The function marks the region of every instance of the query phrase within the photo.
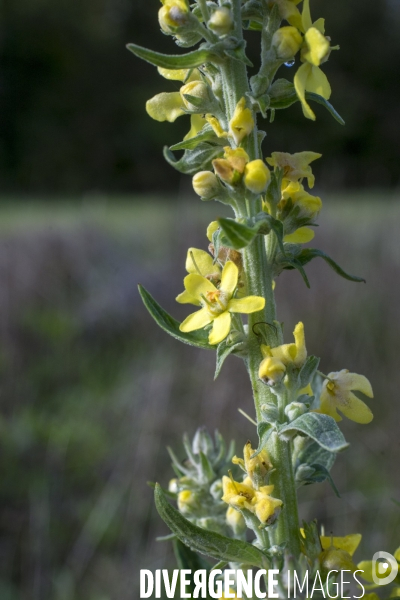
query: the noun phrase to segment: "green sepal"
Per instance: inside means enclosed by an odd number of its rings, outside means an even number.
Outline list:
[[[324,259],[327,263],[337,274],[346,279],[350,281],[357,282],[364,282],[365,284],[366,280],[362,278],[348,274],[328,255],[322,251],[318,249],[310,248],[306,248],[301,251],[293,261],[299,263],[302,265],[306,265],[312,260],[317,257]],[[295,268],[299,268],[295,264],[287,267],[283,267],[286,269]]]
[[[283,228],[282,223],[265,212],[261,212],[253,220],[249,220],[247,224],[238,222],[234,219],[228,218],[220,218],[218,222],[224,235],[223,243],[229,247],[239,250],[249,245],[253,240],[257,234],[267,235],[272,229],[277,237],[278,243],[282,252],[284,252],[283,239]]]
[[[176,160],[174,155],[167,146],[164,149],[164,157],[168,163],[181,173],[188,174],[195,174],[202,170],[210,170],[212,166],[212,160],[217,157],[223,154],[223,150],[221,146],[216,146],[206,142],[201,142],[193,149],[185,150],[184,154],[180,159]]]
[[[200,471],[202,476],[201,478],[205,483],[208,482],[210,483],[215,479],[216,475],[214,471],[211,463],[207,457],[203,452],[200,452],[200,467],[201,467]]]
[[[126,46],[133,54],[155,66],[170,69],[188,69],[197,67],[209,61],[215,57],[213,53],[206,49],[198,49],[189,53],[180,55],[168,55],[157,52],[151,50],[132,43],[131,43]]]
[[[257,234],[259,227],[252,225],[251,226],[238,222],[234,219],[230,218],[220,218],[218,222],[224,236],[224,245],[237,250],[244,248],[249,245]]]
[[[280,109],[286,109],[299,100],[293,84],[285,79],[277,79],[271,86],[268,91],[271,99],[270,106],[271,108]],[[345,125],[345,122],[329,101],[317,94],[312,92],[306,92],[305,95],[306,100],[313,101],[324,106],[335,120],[341,125]]]
[[[321,483],[327,480],[330,484],[335,494],[339,498],[341,498],[339,491],[333,480],[331,475],[329,471],[322,465],[316,464],[310,465],[314,472],[310,475],[308,479],[303,482],[306,486],[315,483]]]
[[[309,438],[301,437],[297,437],[294,443],[293,460],[293,468],[295,473],[301,465],[306,465],[318,464],[324,466],[325,469],[329,471],[333,466],[336,459],[336,454],[323,448],[316,442]]]
[[[279,435],[283,437],[291,437],[297,433],[303,434],[317,442],[321,447],[331,452],[339,452],[347,448],[349,445],[346,441],[335,420],[330,416],[318,413],[310,412],[302,415],[290,423],[283,426],[279,431]]]
[[[313,356],[309,356],[299,372],[299,386],[301,390],[303,388],[313,381],[315,375],[319,365],[320,358]]]
[[[170,335],[181,342],[197,347],[207,349],[214,349],[216,348],[208,343],[208,333],[203,329],[188,333],[180,332],[179,327],[180,323],[170,315],[158,304],[147,290],[143,286],[139,285],[139,292],[145,306],[150,314],[159,326]]]
[[[264,553],[254,546],[246,542],[240,540],[229,538],[218,533],[203,529],[193,524],[184,517],[179,511],[169,504],[164,495],[160,486],[157,485],[155,491],[155,502],[158,513],[167,525],[180,541],[192,550],[209,556],[219,561],[224,560],[228,562],[233,562],[252,565],[261,568],[268,568],[268,560]]]
[[[245,347],[242,341],[234,342],[236,343],[228,344],[225,339],[218,345],[216,355],[216,367],[214,376],[214,380],[216,380],[227,357],[231,354],[236,354]]]

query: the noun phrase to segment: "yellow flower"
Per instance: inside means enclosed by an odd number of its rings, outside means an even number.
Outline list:
[[[352,390],[361,392],[367,396],[373,399],[373,393],[371,385],[367,378],[364,376],[352,373],[345,369],[338,372],[329,373],[323,384],[320,399],[320,407],[316,412],[322,413],[333,417],[337,422],[342,420],[342,417],[338,414],[338,410],[349,419],[361,424],[367,424],[371,422],[373,418],[373,414],[369,408],[365,403],[352,393]]]
[[[194,191],[201,197],[207,199],[211,199],[217,195],[219,190],[220,192],[221,186],[216,176],[213,172],[209,171],[201,171],[193,176],[192,183]]]
[[[232,149],[232,148],[228,146],[224,148],[224,158],[214,159],[212,162],[214,169],[220,178],[227,183],[234,185],[240,181],[245,171],[245,167],[249,160],[248,154],[241,148]]]
[[[209,28],[213,30],[218,36],[222,36],[227,34],[232,28],[233,22],[232,14],[230,10],[226,7],[222,7],[215,10],[207,24]]]
[[[271,176],[270,172],[268,168],[261,159],[257,159],[247,163],[245,167],[244,176],[244,183],[247,189],[248,189],[255,194],[260,194],[266,191],[270,180]]]
[[[205,82],[200,80],[195,80],[187,83],[180,88],[180,92],[184,106],[189,110],[194,111],[200,112],[197,106],[191,103],[185,96],[186,95],[192,96],[200,100],[204,103],[209,103],[211,98],[210,97],[209,88]]]
[[[189,11],[188,3],[184,0],[162,0],[163,6],[159,11],[158,16],[160,26],[163,31],[171,34],[175,32],[177,28],[185,24],[187,19],[187,15]]]
[[[184,115],[183,104],[182,98],[179,92],[163,92],[158,94],[146,102],[146,110],[150,117],[157,121],[162,122],[164,121],[173,122],[180,116]]]
[[[259,378],[266,383],[269,384],[270,382],[277,383],[282,380],[285,374],[286,370],[286,366],[277,358],[271,356],[267,356],[261,361],[259,368]]]
[[[321,545],[323,550],[327,550],[332,547],[336,549],[346,551],[352,557],[360,543],[362,538],[362,534],[349,534],[349,535],[342,537],[320,536]]]
[[[185,269],[190,274],[198,274],[206,278],[215,282],[219,282],[221,278],[221,269],[217,262],[214,264],[213,259],[208,253],[203,250],[194,248],[189,248],[187,255]],[[186,290],[176,297],[176,301],[182,304],[187,304],[187,303],[201,306],[201,302]]]
[[[251,133],[255,125],[252,112],[249,108],[246,108],[246,101],[245,97],[242,97],[236,107],[233,116],[229,123],[229,132],[238,146],[244,138]]]
[[[284,236],[284,242],[296,244],[300,244],[307,243],[313,239],[315,235],[314,231],[307,227],[299,227],[294,233],[288,234]]]
[[[223,130],[218,119],[214,116],[210,114],[206,114],[205,118],[206,120],[212,128],[214,132],[217,136],[219,138],[224,138],[228,137],[229,133]]]
[[[236,482],[228,477],[224,476],[222,481],[224,494],[223,493],[222,500],[234,508],[241,509],[245,509],[255,514],[262,524],[269,524],[274,521],[277,517],[283,504],[281,500],[274,498],[270,495],[273,491],[274,485],[261,486],[257,491],[252,485],[251,479],[248,476],[243,483]]]
[[[331,50],[329,41],[324,35],[324,19],[318,19],[316,22],[312,23],[309,4],[309,0],[304,0],[300,30],[305,33],[304,38],[304,44],[301,53],[301,59],[303,63],[298,70],[294,78],[294,84],[298,97],[301,102],[304,115],[310,119],[315,120],[315,115],[306,100],[305,95],[306,91],[313,92],[329,100],[331,93],[331,88],[326,76],[318,66],[328,59]]]
[[[204,327],[212,323],[213,327],[209,335],[209,343],[215,345],[224,340],[230,332],[231,326],[231,313],[242,313],[247,314],[257,312],[263,309],[265,305],[265,299],[257,296],[248,296],[240,299],[234,298],[238,282],[239,271],[237,266],[229,260],[224,266],[221,277],[220,288],[216,287],[205,277],[197,273],[192,273],[185,277],[184,282],[186,292],[193,298],[194,304],[202,306],[201,310],[188,316],[180,325],[180,331],[185,332],[190,332]]]
[[[264,361],[271,357],[278,360],[285,366],[292,364],[297,368],[301,367],[305,363],[307,356],[307,352],[305,344],[304,330],[304,326],[302,322],[299,322],[296,326],[293,333],[295,341],[295,343],[281,345],[274,348],[265,345],[261,345],[261,349],[264,359],[260,366],[260,370],[262,369],[262,365]],[[276,361],[277,369],[279,364]]]
[[[301,183],[304,178],[307,178],[308,187],[313,188],[315,180],[310,164],[312,162],[321,157],[321,154],[309,151],[304,151],[292,154],[283,152],[273,152],[270,158],[266,158],[266,162],[271,166],[283,169],[283,178],[289,182],[299,182]]]
[[[275,50],[277,59],[287,60],[294,57],[297,53],[302,45],[303,39],[297,28],[292,26],[286,26],[278,29],[274,34],[272,38],[272,46]]]
[[[177,501],[179,510],[184,514],[190,513],[193,506],[196,502],[196,499],[193,493],[189,490],[184,490],[179,492]]]
[[[309,218],[313,218],[318,215],[322,207],[322,202],[320,198],[312,195],[305,191],[301,183],[289,182],[282,190],[282,195],[280,203],[278,204],[278,208],[283,209],[290,198],[293,203],[301,208],[301,212],[303,216],[308,216]]]
[[[257,487],[260,480],[264,480],[266,475],[273,469],[267,451],[264,449],[252,458],[255,451],[252,447],[249,440],[244,447],[243,454],[244,458],[242,459],[235,456],[232,459],[233,464],[240,465],[255,486]]]

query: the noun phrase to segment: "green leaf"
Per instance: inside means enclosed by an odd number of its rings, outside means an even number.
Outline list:
[[[274,429],[271,423],[265,422],[260,422],[257,426],[257,430],[259,439],[259,443],[258,447],[256,451],[252,456],[252,458],[258,455],[262,451]]]
[[[171,316],[160,306],[143,286],[139,285],[139,292],[145,306],[152,317],[161,328],[173,337],[184,343],[200,348],[211,349],[215,348],[208,343],[208,334],[204,329],[189,333],[180,332],[179,327],[180,323]]]
[[[185,569],[191,570],[192,573],[199,569],[203,569],[210,570],[211,565],[200,556],[189,548],[178,539],[175,538],[173,544],[174,552],[177,563],[177,565],[180,570]]]
[[[214,54],[206,49],[198,49],[189,53],[180,55],[168,55],[150,50],[132,43],[127,45],[127,49],[140,58],[155,66],[170,69],[188,69],[197,67],[209,61],[213,58]]]
[[[304,388],[310,383],[311,383],[315,375],[319,365],[320,359],[314,356],[309,356],[301,369],[299,373],[299,383],[300,389]]]
[[[156,485],[155,494],[155,501],[156,507],[161,517],[167,525],[180,541],[196,552],[207,555],[219,561],[224,560],[228,562],[237,562],[252,565],[257,567],[264,568],[268,565],[268,560],[264,553],[253,545],[243,541],[229,538],[217,533],[203,529],[193,524],[185,518],[181,513],[168,503],[160,487]]]
[[[222,231],[225,236],[228,245],[232,248],[239,250],[247,246],[251,243],[258,232],[258,226],[249,226],[238,222],[234,219],[230,218],[220,218],[218,222]]]
[[[169,164],[182,173],[187,174],[195,174],[201,170],[210,170],[212,166],[212,160],[218,156],[222,155],[223,151],[222,146],[216,146],[206,142],[201,142],[192,150],[185,150],[184,154],[181,159],[176,160],[174,154],[166,146],[164,149],[164,157]]]
[[[197,135],[191,138],[178,143],[168,148],[172,151],[183,150],[192,150],[196,148],[201,142],[211,142],[218,145],[226,145],[226,140],[222,140],[217,137],[214,132],[212,128],[207,123],[203,128]]]
[[[310,284],[306,273],[304,269],[303,268],[302,264],[297,258],[293,258],[289,260],[288,259],[286,264],[289,265],[284,267],[286,269],[294,269],[298,270],[302,277],[307,287],[310,289]]]
[[[306,92],[305,96],[307,100],[311,100],[325,107],[328,111],[339,124],[345,125],[345,121],[343,119],[330,103],[330,102],[321,96],[315,93],[310,92]]]
[[[217,378],[221,370],[223,364],[226,359],[230,354],[234,354],[243,346],[243,342],[240,341],[229,345],[225,340],[219,344],[217,348],[216,357],[216,368],[214,377],[214,381]]]
[[[335,420],[330,416],[318,413],[309,412],[302,415],[290,423],[280,429],[279,435],[286,434],[292,435],[298,432],[307,436],[314,440],[323,448],[331,452],[339,452],[347,448],[349,444],[345,440]]]
[[[287,108],[299,100],[293,84],[285,79],[277,79],[267,91],[271,98],[270,108],[283,109]],[[345,125],[345,122],[329,101],[317,94],[312,92],[306,92],[305,96],[307,100],[313,101],[324,106],[337,122],[342,125]]]
[[[355,276],[351,275],[347,273],[330,257],[325,253],[318,249],[308,248],[302,250],[295,259],[303,265],[308,264],[312,260],[317,257],[324,259],[327,263],[337,274],[346,279],[355,282],[366,282],[365,279]]]
[[[329,471],[333,466],[336,458],[336,454],[323,448],[316,442],[309,438],[297,437],[294,444],[293,461],[293,467],[295,472],[302,465],[308,465],[319,464],[325,467]]]

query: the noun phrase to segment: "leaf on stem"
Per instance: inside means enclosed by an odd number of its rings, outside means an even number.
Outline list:
[[[163,309],[143,286],[139,285],[139,292],[145,306],[152,317],[161,328],[173,337],[184,343],[200,348],[211,349],[215,348],[208,343],[208,333],[203,329],[188,333],[180,332],[179,327],[180,323],[176,320]]]
[[[218,145],[217,146],[206,142],[201,142],[193,149],[186,149],[181,159],[177,160],[174,155],[168,147],[164,147],[164,156],[167,162],[177,170],[185,174],[195,174],[200,171],[205,170],[210,170],[212,167],[211,161],[218,156],[222,155],[223,151],[222,147]]]
[[[168,55],[157,52],[151,50],[132,43],[127,45],[127,49],[140,58],[155,66],[168,69],[188,69],[197,67],[214,58],[214,54],[206,49],[200,49],[181,55]]]
[[[167,525],[180,541],[192,550],[209,556],[219,561],[224,560],[228,562],[235,562],[248,564],[261,568],[268,566],[268,560],[265,554],[253,545],[243,541],[226,537],[218,533],[203,529],[193,524],[189,521],[176,509],[171,505],[167,501],[160,486],[157,485],[155,491],[155,501],[156,507],[161,517]]]
[[[279,435],[283,437],[291,437],[297,433],[303,434],[317,442],[321,447],[331,452],[339,452],[347,448],[349,444],[346,441],[335,420],[330,416],[318,413],[310,412],[302,415],[290,423],[287,424],[280,429]]]

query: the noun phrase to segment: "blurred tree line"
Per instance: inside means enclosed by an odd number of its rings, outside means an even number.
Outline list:
[[[177,82],[162,81],[152,67],[136,59],[126,51],[125,44],[132,41],[163,51],[177,51],[172,39],[161,35],[157,21],[158,0],[82,0],[75,2],[64,0],[3,0],[0,10],[0,183],[3,192],[49,194],[113,191],[127,192],[176,190],[180,175],[163,162],[162,145],[178,141],[188,128],[187,119],[183,118],[175,125],[154,123],[145,113],[144,105],[147,98],[160,91],[177,88]],[[325,154],[324,164],[318,167],[324,186],[337,188],[352,186],[381,188],[398,185],[400,114],[397,108],[396,75],[400,67],[400,4],[397,0],[335,0],[313,0],[313,17],[325,16],[327,20],[327,32],[334,44],[340,44],[341,52],[335,52],[325,69],[333,88],[332,102],[348,124],[343,129],[317,106],[317,124],[307,122],[302,118],[299,104],[277,116],[273,125],[267,125],[268,135],[264,146],[266,154],[273,149],[293,151],[309,149]],[[249,35],[248,54],[256,65],[258,58],[258,34]],[[292,78],[294,69],[281,75]]]

